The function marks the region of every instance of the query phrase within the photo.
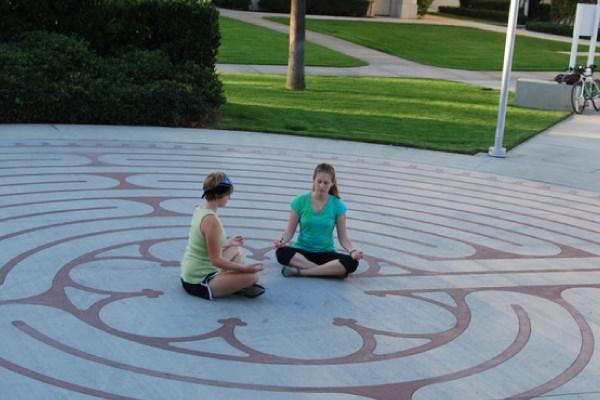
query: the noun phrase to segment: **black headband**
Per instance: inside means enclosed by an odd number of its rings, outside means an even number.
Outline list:
[[[208,194],[213,194],[217,196],[224,195],[222,194],[228,193],[233,185],[227,175],[225,175],[223,181],[221,182],[215,187],[209,190],[204,191],[202,197],[203,199]]]

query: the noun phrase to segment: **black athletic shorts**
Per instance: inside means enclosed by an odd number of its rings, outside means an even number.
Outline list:
[[[277,249],[276,256],[279,263],[283,265],[289,265],[289,263],[294,254],[299,253],[303,255],[310,261],[318,265],[321,265],[333,260],[339,260],[346,270],[346,275],[350,274],[356,271],[359,263],[349,255],[336,252],[312,252],[293,247],[286,246]]]
[[[209,281],[218,273],[216,272],[212,272],[205,277],[200,283],[194,284],[186,282],[182,279],[181,280],[182,285],[185,291],[189,294],[195,296],[200,297],[204,299],[211,300],[213,299],[212,293],[209,285]]]

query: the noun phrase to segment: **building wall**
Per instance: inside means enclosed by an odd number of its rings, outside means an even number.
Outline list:
[[[374,0],[370,12],[370,16],[390,16],[392,17],[409,19],[417,17],[417,0]]]

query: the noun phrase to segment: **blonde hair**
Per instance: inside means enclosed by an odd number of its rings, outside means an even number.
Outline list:
[[[226,174],[222,171],[217,171],[209,174],[205,179],[203,183],[203,190],[204,192],[202,197],[209,201],[221,198],[232,194],[234,189],[234,188]],[[215,193],[215,190],[225,181],[229,182],[230,186],[223,186],[223,193]]]
[[[335,169],[333,166],[327,163],[319,163],[315,168],[313,174],[313,183],[318,173],[326,173],[331,177],[332,185],[330,188],[329,193],[337,198],[340,198],[339,191],[336,178]],[[314,182],[313,184],[313,191],[314,189]]]

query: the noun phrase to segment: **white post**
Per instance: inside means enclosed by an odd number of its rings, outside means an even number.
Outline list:
[[[498,114],[494,146],[490,148],[488,154],[494,157],[506,157],[506,149],[502,147],[503,143],[504,130],[510,80],[510,73],[512,68],[512,64],[515,36],[518,14],[519,4],[519,0],[511,0],[507,29],[503,67]]]
[[[570,57],[569,62],[568,71],[573,71],[575,68],[576,64],[577,52],[579,41],[580,32],[579,25],[575,22],[573,29],[572,46],[571,44]],[[577,18],[574,20],[577,21]]]
[[[596,4],[594,21],[592,25],[592,32],[590,41],[589,45],[589,49],[587,61],[587,66],[588,66],[594,63],[595,54],[595,50],[597,42],[597,36],[600,23],[600,0],[597,0],[597,4]]]

